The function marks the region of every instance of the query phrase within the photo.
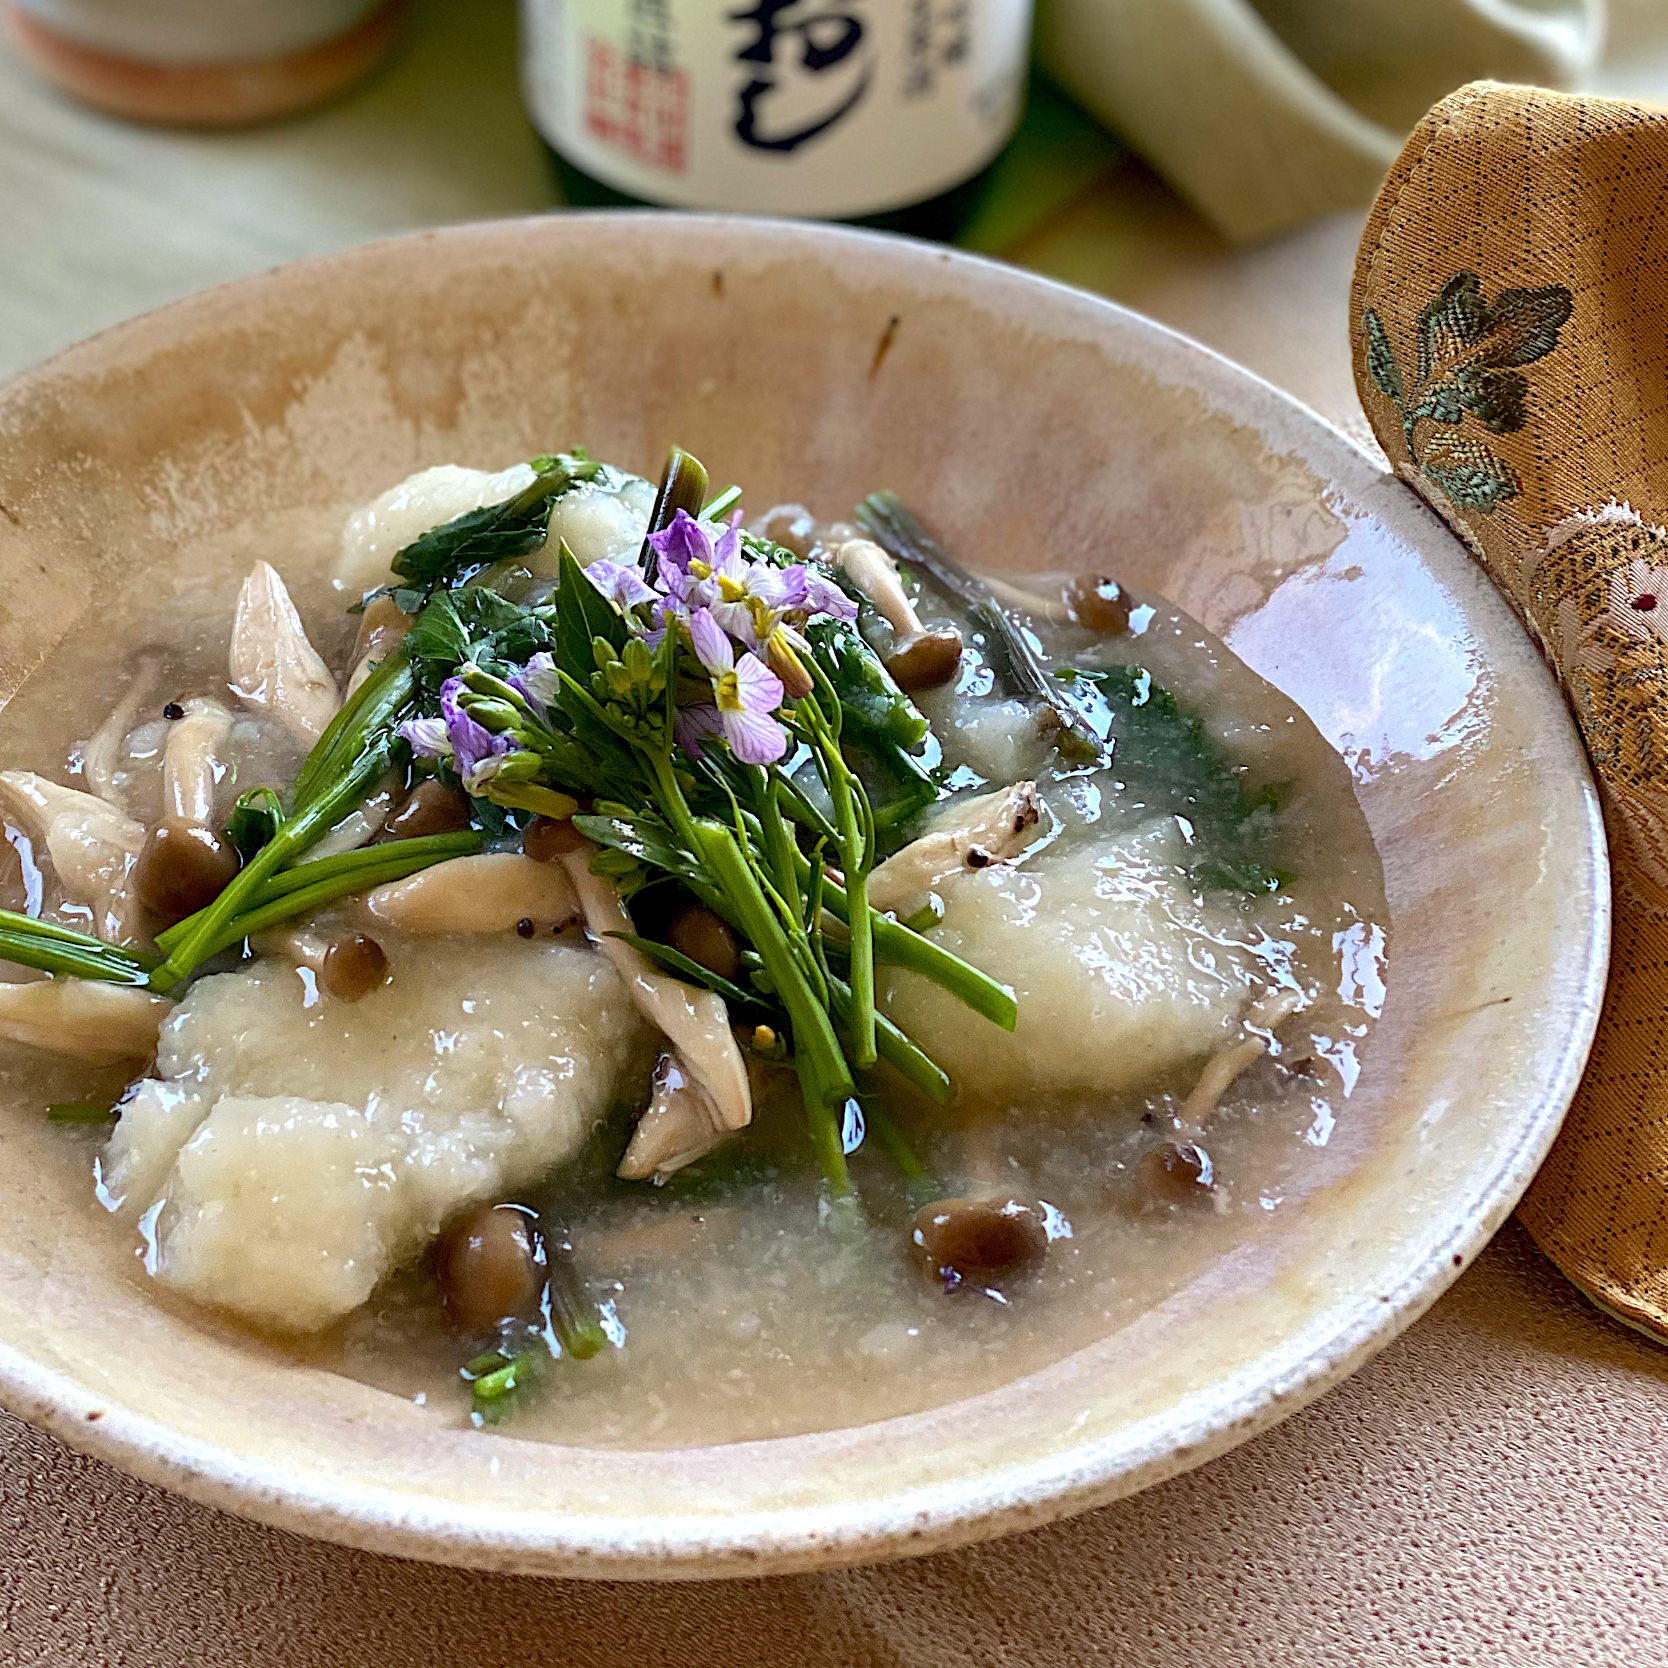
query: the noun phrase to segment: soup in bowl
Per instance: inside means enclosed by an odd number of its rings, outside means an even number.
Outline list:
[[[1554,1128],[1591,1033],[1605,944],[1601,841],[1578,749],[1534,654],[1452,540],[1346,442],[1270,391],[1129,314],[977,262],[858,234],[641,216],[486,229],[385,245],[215,293],[98,339],[10,391],[6,538],[21,551],[0,727],[6,1133],[29,1181],[2,1291],[8,1397],[38,1419],[202,1498],[360,1544],[492,1566],[588,1573],[719,1573],[938,1546],[1107,1498],[1225,1446],[1338,1376],[1426,1304],[1512,1203]]]

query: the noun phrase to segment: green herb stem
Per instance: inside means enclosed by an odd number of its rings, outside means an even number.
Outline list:
[[[551,1326],[565,1354],[577,1360],[593,1358],[607,1345],[607,1338],[596,1306],[588,1297],[572,1260],[560,1245],[558,1236],[547,1230],[544,1234],[547,1258],[547,1278],[545,1302]]]
[[[63,1124],[104,1124],[116,1121],[120,1112],[106,1103],[61,1102],[49,1104],[46,1111],[47,1122]]]
[[[813,1144],[824,1175],[837,1198],[852,1192],[835,1112],[855,1093],[855,1084],[825,1006],[817,1000],[800,961],[731,830],[716,822],[699,818],[690,827],[698,853],[734,909],[743,931],[752,943],[790,1020],[795,1061]]]
[[[0,910],[0,959],[56,975],[76,977],[120,984],[144,985],[155,959],[122,946],[110,945],[90,935],[54,923],[12,911]]]
[[[907,1080],[937,1104],[946,1104],[951,1097],[952,1087],[950,1077],[895,1024],[883,1015],[876,1014],[877,1054]],[[853,1001],[853,988],[831,972],[827,976],[830,993],[830,1005],[837,1023],[848,1032]]]
[[[208,907],[196,915],[193,927],[168,950],[167,959],[149,975],[152,989],[167,990],[189,975],[203,960],[246,935],[242,929],[228,940],[226,930],[241,916],[252,914],[247,905],[276,871],[303,852],[360,801],[387,764],[391,740],[385,735],[370,742],[343,776],[331,786],[319,788],[312,802],[286,822]]]
[[[292,817],[302,812],[361,756],[368,738],[390,725],[412,698],[415,684],[407,646],[403,643],[392,650],[335,715],[302,764],[291,793]]]
[[[906,968],[940,985],[977,1013],[1006,1030],[1013,1031],[1017,1022],[1017,1003],[1011,988],[998,982],[943,947],[892,918],[870,908],[870,928],[877,962]],[[829,879],[824,892],[825,908],[849,929],[850,905],[846,889]]]
[[[483,847],[480,835],[470,830],[384,843],[297,864],[268,878],[247,902],[245,914],[263,910],[298,893],[320,894],[325,902],[406,877],[443,860],[478,854]],[[158,934],[157,943],[166,955],[191,931],[204,912],[200,911]],[[249,934],[241,931],[225,939],[228,945]],[[310,901],[292,912],[319,907],[319,903]]]

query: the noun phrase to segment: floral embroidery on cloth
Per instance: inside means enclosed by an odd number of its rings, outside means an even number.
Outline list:
[[[1571,292],[1564,285],[1502,289],[1491,303],[1476,272],[1461,272],[1450,278],[1418,315],[1417,360],[1413,381],[1406,381],[1383,321],[1371,306],[1363,310],[1362,323],[1366,367],[1376,386],[1397,409],[1410,462],[1455,503],[1488,515],[1504,500],[1520,495],[1523,486],[1512,466],[1477,439],[1460,431],[1467,413],[1494,435],[1521,431],[1528,418],[1528,381],[1518,368],[1542,358],[1554,348],[1573,307]],[[1416,444],[1422,421],[1439,427]]]
[[[1626,503],[1611,502],[1596,511],[1576,513],[1550,530],[1543,553],[1531,568],[1526,599],[1530,616],[1574,703],[1605,802],[1612,837],[1625,841],[1637,868],[1617,867],[1617,881],[1627,880],[1652,903],[1668,906],[1668,530],[1648,524]]]

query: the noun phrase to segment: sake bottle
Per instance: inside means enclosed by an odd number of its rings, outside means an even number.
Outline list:
[[[575,205],[650,205],[844,220],[936,237],[952,237],[976,205],[984,180],[1019,119],[1029,50],[1032,0],[522,0],[524,92],[531,118],[553,153],[565,197]]]

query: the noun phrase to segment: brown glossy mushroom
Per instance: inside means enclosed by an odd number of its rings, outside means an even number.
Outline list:
[[[385,823],[385,837],[392,839],[416,838],[463,830],[470,826],[470,806],[466,796],[435,777],[428,777],[414,785],[399,808]]]
[[[1011,1197],[979,1200],[946,1199],[922,1207],[914,1217],[909,1240],[925,1272],[943,1281],[947,1290],[964,1285],[978,1289],[1005,1289],[1036,1272],[1047,1252],[1048,1234],[1041,1214],[1034,1205]]]
[[[387,957],[381,946],[374,938],[360,932],[349,932],[333,940],[325,951],[320,968],[320,984],[331,997],[344,1002],[357,1002],[384,983],[388,973]]]
[[[517,1204],[482,1205],[466,1213],[443,1236],[437,1249],[436,1269],[449,1315],[457,1328],[470,1337],[491,1332],[501,1321],[528,1317],[536,1308],[544,1281],[545,1251],[533,1211]]]
[[[1066,592],[1065,601],[1073,619],[1087,629],[1109,635],[1120,635],[1128,631],[1132,604],[1128,595],[1116,580],[1104,576],[1084,575],[1072,581]]]
[[[537,816],[523,833],[522,848],[525,855],[541,862],[551,862],[581,849],[586,843],[586,838],[569,820]]]
[[[669,921],[666,932],[669,944],[700,966],[724,979],[733,981],[740,969],[740,949],[734,933],[728,924],[710,908],[698,903],[688,903],[679,907]]]
[[[1215,1189],[1214,1166],[1208,1153],[1200,1145],[1165,1142],[1148,1151],[1140,1160],[1140,1173],[1149,1193],[1159,1202],[1184,1204],[1208,1199]]]
[[[213,831],[198,824],[169,819],[158,825],[147,838],[133,870],[133,885],[142,904],[157,922],[170,926],[211,903],[238,872],[239,862],[235,849]]]
[[[960,632],[952,627],[920,630],[902,637],[885,658],[884,666],[902,691],[909,692],[944,685],[956,676],[963,650],[963,642]]]

